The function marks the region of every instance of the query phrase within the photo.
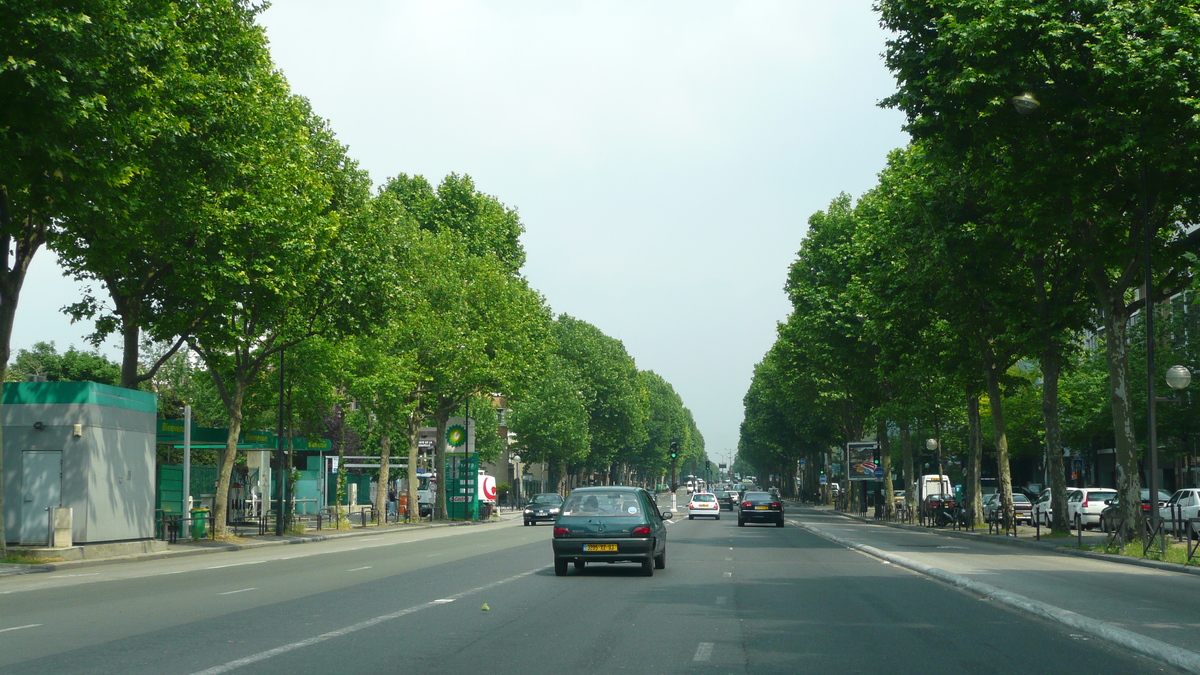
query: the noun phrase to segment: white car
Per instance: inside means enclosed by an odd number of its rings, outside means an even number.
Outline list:
[[[1183,530],[1187,527],[1189,519],[1200,518],[1200,488],[1184,488],[1176,491],[1168,501],[1165,507],[1160,508],[1160,516],[1165,520],[1165,527],[1173,533],[1176,529]],[[1191,536],[1195,537],[1200,530],[1194,525],[1192,529]]]
[[[1052,525],[1053,507],[1052,502],[1052,488],[1045,488],[1040,493],[1036,501],[1035,499],[1033,517],[1035,522],[1040,523],[1043,527],[1050,528]],[[1066,492],[1069,501],[1071,494],[1079,488],[1067,487]]]
[[[1067,518],[1069,526],[1078,529],[1089,529],[1100,524],[1100,513],[1107,506],[1106,502],[1116,497],[1117,493],[1115,489],[1109,488],[1077,488],[1067,496]]]
[[[715,494],[706,492],[693,494],[687,506],[689,520],[693,519],[698,516],[703,517],[710,517],[720,520],[720,506]]]

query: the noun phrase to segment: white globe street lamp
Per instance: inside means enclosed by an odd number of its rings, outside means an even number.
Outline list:
[[[1176,390],[1180,390],[1185,389],[1189,385],[1192,375],[1189,368],[1179,365],[1175,365],[1168,369],[1165,375],[1166,381],[1170,387]]]

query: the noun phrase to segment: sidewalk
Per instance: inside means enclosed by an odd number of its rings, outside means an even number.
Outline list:
[[[129,562],[174,558],[269,547],[312,543],[352,537],[460,526],[474,526],[518,520],[523,516],[520,509],[494,514],[490,521],[450,521],[402,523],[363,527],[354,527],[349,530],[335,530],[309,531],[304,534],[286,535],[244,536],[235,541],[190,540],[168,545],[166,551],[68,561],[29,564],[0,564],[0,578],[7,576],[72,569]]]
[[[1038,529],[1030,526],[1017,526],[1017,536],[991,533],[986,529],[969,530],[946,527],[931,527],[895,522],[838,511],[829,506],[815,505],[806,505],[802,508],[840,516],[861,522],[952,537],[978,539],[993,543],[1051,551],[1065,555],[1070,555],[1172,572],[1200,575],[1200,567],[1097,552],[1078,548],[1081,541],[1084,549],[1107,542],[1108,535],[1098,531],[1086,531],[1067,537],[1050,537],[1050,530],[1042,528],[1039,535]]]

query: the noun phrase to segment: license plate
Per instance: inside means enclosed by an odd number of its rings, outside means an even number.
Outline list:
[[[587,552],[614,552],[618,550],[617,544],[583,544],[583,550]]]
[[[536,515],[540,516],[544,516],[548,515],[548,512],[546,511],[540,511],[536,512]]]
[[[769,508],[768,506],[764,506],[760,505],[755,507],[755,510],[768,510]]]

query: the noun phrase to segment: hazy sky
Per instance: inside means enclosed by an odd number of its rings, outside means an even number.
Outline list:
[[[641,369],[655,371],[674,386],[696,418],[712,459],[724,461],[737,444],[743,401],[754,367],[774,340],[776,326],[790,311],[782,287],[811,213],[825,208],[840,191],[857,196],[872,186],[889,150],[905,144],[901,114],[875,105],[895,87],[881,60],[885,37],[867,0],[548,2],[481,2],[374,0],[276,0],[263,17],[275,59],[297,93],[308,97],[377,184],[398,173],[422,174],[435,184],[451,171],[472,176],[479,188],[518,210],[525,227],[526,275],[556,313],[572,314],[622,341]],[[43,251],[35,261],[22,296],[13,337],[14,350],[44,339],[81,347],[89,326],[71,325],[57,310],[79,298],[78,285],[61,277],[51,255]]]

